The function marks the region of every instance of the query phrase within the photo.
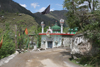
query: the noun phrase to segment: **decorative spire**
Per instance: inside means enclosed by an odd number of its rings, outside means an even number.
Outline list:
[[[44,33],[44,27],[45,25],[43,21],[41,23],[42,29],[42,33]]]
[[[49,28],[50,29],[51,29],[50,25]]]
[[[58,25],[56,20],[55,25]]]
[[[64,19],[60,19],[61,29],[61,33],[63,33],[63,29]]]

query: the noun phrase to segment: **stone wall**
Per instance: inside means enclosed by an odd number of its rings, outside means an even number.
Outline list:
[[[71,43],[72,39],[72,37],[64,37],[62,38],[63,42],[63,46],[65,47],[69,47]]]

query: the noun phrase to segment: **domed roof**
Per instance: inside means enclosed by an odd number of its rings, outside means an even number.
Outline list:
[[[62,28],[58,26],[57,23],[55,25],[51,27],[51,29],[56,30],[60,30]]]
[[[77,32],[78,31],[78,27],[74,27],[76,28],[70,29],[67,31],[72,32],[76,31]]]

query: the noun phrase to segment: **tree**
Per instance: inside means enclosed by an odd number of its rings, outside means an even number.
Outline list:
[[[94,55],[90,57],[86,57],[81,59],[83,62],[84,60],[85,59],[89,59],[84,61],[86,62],[88,62],[84,64],[88,64],[87,63],[91,61],[91,64],[95,66],[93,67],[96,67],[96,64],[99,64],[100,67],[100,63],[98,59],[100,59],[100,29],[99,31],[100,27],[100,18],[99,20],[100,16],[100,11],[99,8],[98,10],[99,6],[98,2],[99,4],[98,0],[65,0],[64,3],[64,8],[68,10],[67,15],[66,13],[67,18],[67,22],[69,27],[71,28],[75,27],[79,27],[79,30],[83,32],[81,33],[86,33],[84,34],[89,40],[90,38],[91,43],[92,41],[93,48],[98,48],[95,50],[98,50],[98,54],[96,55]],[[85,5],[82,3],[84,3],[86,2],[89,3]]]
[[[99,3],[98,0],[86,0],[88,3],[89,8],[91,12],[97,9],[99,7],[97,7]]]
[[[22,28],[26,25],[22,25],[24,22],[24,20],[19,20],[19,22],[18,20],[16,24],[17,26],[17,36],[18,34],[17,39],[18,48],[21,50],[23,48],[24,49],[27,42],[28,42],[29,38],[26,34],[25,36],[25,28],[23,31]]]
[[[68,10],[67,14],[66,15],[68,20],[67,21],[68,25],[71,27],[80,26],[78,27],[82,29],[83,25],[89,23],[89,22],[88,18],[92,15],[89,14],[93,12],[97,9],[98,5],[98,1],[96,0],[65,0],[64,2],[64,6],[63,7]]]
[[[98,4],[99,6],[99,1],[97,0],[65,0],[64,3],[64,8],[67,9],[67,10],[73,12],[71,11],[75,12],[78,8],[79,11],[81,8],[85,8],[85,9],[90,11],[91,12],[98,9],[99,8]]]

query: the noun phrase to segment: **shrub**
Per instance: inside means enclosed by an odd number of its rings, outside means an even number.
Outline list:
[[[14,37],[13,33],[9,28],[9,24],[6,24],[6,31],[1,33],[4,33],[3,38],[3,43],[1,48],[0,49],[0,59],[1,59],[10,55],[15,52],[15,50]],[[1,36],[1,38],[2,38],[2,37]],[[0,40],[1,40],[1,39],[0,38]]]
[[[0,59],[4,58],[4,57],[8,56],[13,53],[14,53],[15,49],[15,45],[12,39],[9,35],[9,32],[8,32],[4,35],[3,39],[3,43],[2,46],[0,50]]]

